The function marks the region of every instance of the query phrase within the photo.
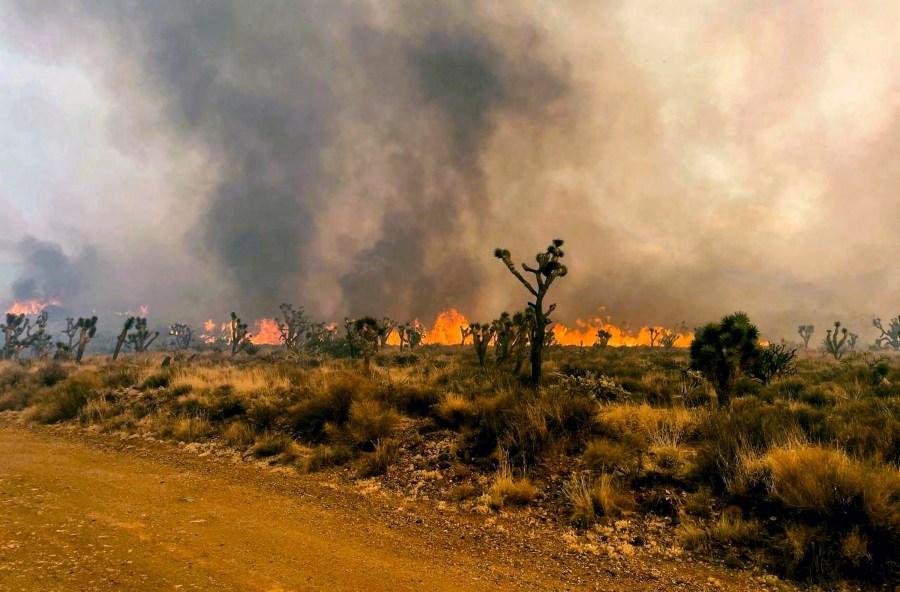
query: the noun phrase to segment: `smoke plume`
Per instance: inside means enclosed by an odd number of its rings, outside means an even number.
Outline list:
[[[770,337],[790,336],[796,324],[840,320],[862,331],[871,315],[894,316],[900,269],[893,260],[900,238],[893,225],[900,208],[893,194],[900,179],[900,71],[897,67],[897,3],[699,2],[687,9],[676,4],[566,1],[550,3],[351,1],[249,2],[49,1],[0,0],[0,72],[9,91],[0,101],[7,147],[0,148],[0,205],[11,213],[1,225],[0,262],[15,261],[9,297],[57,298],[75,309],[122,310],[148,304],[152,313],[171,321],[221,317],[234,308],[247,319],[273,315],[282,300],[301,304],[321,319],[362,314],[428,319],[449,304],[480,320],[523,305],[526,295],[490,253],[500,245],[525,262],[555,237],[566,238],[570,274],[553,288],[561,321],[603,313],[641,324],[696,324],[736,309],[746,309]]]

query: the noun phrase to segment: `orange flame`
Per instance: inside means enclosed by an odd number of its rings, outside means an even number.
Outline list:
[[[16,301],[5,312],[13,314],[38,315],[47,306],[59,306],[60,302],[57,300],[52,300],[45,302],[38,299],[32,299],[28,300]]]
[[[597,332],[602,329],[612,334],[607,345],[618,347],[625,346],[649,346],[651,342],[650,327],[643,327],[635,334],[624,328],[618,327],[606,320],[597,317],[586,321],[577,319],[575,328],[569,328],[560,323],[556,323],[553,328],[554,335],[559,345],[582,346],[591,346],[597,344],[599,340]],[[689,347],[694,336],[692,332],[679,333],[673,346],[682,348]],[[657,326],[656,331],[664,331],[663,327]],[[660,345],[658,337],[655,345]]]
[[[454,345],[460,344],[461,340],[460,327],[468,327],[469,323],[467,318],[454,308],[449,308],[438,315],[432,327],[428,332],[423,342],[427,344]]]
[[[276,345],[282,343],[281,334],[276,323],[275,319],[267,318],[263,318],[255,321],[255,332],[253,333],[252,342],[257,345]]]

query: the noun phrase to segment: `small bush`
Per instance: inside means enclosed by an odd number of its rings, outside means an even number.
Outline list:
[[[525,505],[533,501],[537,493],[536,489],[527,478],[518,479],[514,477],[510,468],[506,464],[502,465],[488,491],[488,504],[495,509],[502,508],[505,504],[520,505]]]
[[[348,430],[356,444],[365,447],[374,446],[375,442],[389,437],[400,420],[400,416],[394,410],[375,400],[368,399],[354,401],[350,408]]]
[[[590,478],[583,476],[575,476],[564,487],[565,496],[573,508],[571,521],[578,526],[585,526],[591,524],[601,517],[617,517],[626,509],[630,507],[632,501],[628,495],[623,493],[609,474],[603,474],[597,483],[592,482]]]
[[[441,401],[441,392],[434,387],[402,384],[393,387],[388,394],[388,399],[398,410],[407,415],[414,417],[421,417],[426,415],[431,411],[432,407]]]
[[[442,425],[449,427],[457,427],[468,423],[476,416],[476,408],[474,403],[469,399],[461,395],[454,393],[447,393],[433,411],[434,418]]]
[[[326,468],[343,465],[353,458],[353,452],[348,446],[332,446],[322,445],[313,449],[313,451],[307,458],[303,467],[306,472],[315,472]]]
[[[223,435],[223,438],[227,443],[240,449],[245,449],[255,441],[256,433],[254,429],[249,425],[240,421],[235,421],[228,426]]]
[[[363,456],[361,460],[358,472],[358,477],[365,478],[385,474],[390,466],[395,463],[399,456],[400,449],[397,441],[389,439],[376,442],[374,451]]]
[[[638,451],[626,445],[606,439],[597,439],[590,441],[581,458],[586,467],[592,470],[603,472],[612,472],[617,470],[630,473],[636,468],[638,457]]]
[[[91,396],[98,394],[100,385],[96,377],[91,374],[77,374],[71,376],[51,390],[45,401],[32,413],[31,418],[42,423],[55,423],[76,418]]]
[[[360,378],[342,377],[332,383],[323,391],[312,394],[306,399],[288,408],[285,417],[287,424],[294,436],[315,440],[323,434],[326,424],[343,425],[349,419],[351,406],[356,396],[365,389]]]
[[[267,432],[258,437],[250,452],[256,458],[265,458],[275,456],[282,453],[290,447],[292,440],[287,436],[283,434]]]
[[[37,376],[38,380],[43,386],[50,387],[55,386],[66,379],[70,373],[68,368],[57,361],[43,363],[37,370]]]
[[[190,418],[183,418],[176,420],[172,428],[172,436],[175,440],[183,442],[195,442],[207,439],[212,434],[212,427],[209,421],[204,418],[196,417]]]

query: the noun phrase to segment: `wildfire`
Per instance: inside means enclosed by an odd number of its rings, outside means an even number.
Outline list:
[[[570,328],[560,323],[556,323],[553,328],[554,335],[558,343],[562,345],[579,346],[592,346],[598,342],[597,331],[604,330],[611,334],[608,345],[617,347],[626,346],[651,346],[651,336],[650,327],[643,327],[636,334],[625,328],[615,326],[607,320],[598,317],[586,321],[577,319],[575,328]],[[693,339],[693,333],[689,332],[679,333],[674,343],[674,347],[688,347]],[[655,327],[655,331],[663,331],[664,327]],[[655,345],[659,345],[658,337]]]
[[[449,308],[438,315],[432,327],[428,332],[423,342],[427,344],[454,345],[460,344],[461,340],[461,334],[460,329],[469,325],[467,318],[454,308]]]
[[[52,300],[45,302],[38,299],[32,299],[28,300],[16,301],[5,312],[13,314],[38,315],[46,306],[59,306],[60,302],[56,300]]]
[[[253,333],[252,342],[257,345],[276,345],[282,343],[281,334],[275,320],[270,318],[263,318],[255,321],[255,332]]]

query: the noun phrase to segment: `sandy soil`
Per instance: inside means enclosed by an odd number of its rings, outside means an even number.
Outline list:
[[[345,487],[323,475],[301,476],[292,471],[265,469],[232,457],[211,455],[150,441],[85,434],[78,429],[28,426],[7,416],[0,423],[0,590],[249,590],[272,591],[305,590],[518,590],[738,590],[793,589],[746,573],[683,560],[648,565],[638,556],[624,564],[571,553],[551,526],[515,525],[516,520],[465,516],[409,502],[386,493]]]

